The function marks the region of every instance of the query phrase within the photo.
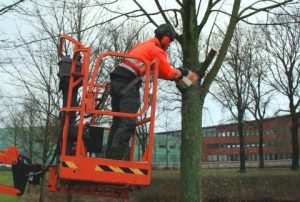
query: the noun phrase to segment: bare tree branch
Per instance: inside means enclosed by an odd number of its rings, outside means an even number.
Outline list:
[[[238,21],[237,17],[240,5],[240,3],[239,1],[235,1],[232,11],[231,17],[226,34],[221,47],[219,55],[217,57],[216,61],[204,80],[202,85],[205,95],[209,90],[209,88],[211,84],[216,76],[226,55],[230,42],[234,32],[235,27],[238,22]]]
[[[183,5],[181,1],[180,0],[176,0],[176,2],[177,2],[179,6],[183,8]]]
[[[159,0],[155,0],[156,5],[160,13],[167,24],[171,24],[168,17],[166,16],[165,12],[161,6],[159,2]]]
[[[293,2],[293,0],[289,0],[283,1],[280,3],[279,3],[275,1],[264,1],[260,0],[262,1],[257,1],[251,5],[243,9],[239,14],[239,18],[242,20],[251,16],[258,13],[263,12],[268,12],[273,9],[279,7],[280,7],[287,4],[291,2]],[[260,8],[254,8],[253,6],[256,4],[260,3],[262,2],[266,3],[267,2],[271,2],[275,3],[273,5]],[[254,11],[244,15],[243,16],[244,12],[245,12],[249,10],[253,10]]]
[[[10,5],[4,7],[0,9],[0,15],[2,15],[8,12],[9,11],[14,9],[14,7],[15,7],[19,4],[23,2],[25,0],[20,0]]]
[[[154,20],[148,13],[137,1],[138,0],[133,0],[134,2],[140,9],[143,13],[148,19],[149,21],[157,27],[158,25]]]
[[[212,8],[221,1],[219,0],[218,0],[214,2],[212,1],[214,0],[209,0],[207,6],[204,16],[201,22],[198,27],[198,33],[200,34],[203,28],[206,24],[208,19],[209,19],[209,17],[212,12]],[[198,14],[197,15],[198,17]]]

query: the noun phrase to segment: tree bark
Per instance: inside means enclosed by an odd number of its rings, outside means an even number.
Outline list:
[[[264,168],[264,156],[263,145],[264,141],[263,137],[264,133],[263,120],[259,121],[258,127],[259,135],[259,168]]]
[[[295,113],[291,113],[292,124],[291,128],[292,142],[292,166],[292,170],[298,170],[299,164],[299,149],[298,132],[298,114],[294,112]]]
[[[202,162],[202,123],[202,115],[203,103],[199,103],[200,98],[199,95],[200,93],[197,91],[197,87],[194,87],[194,90],[191,90],[183,95],[182,112],[182,127],[181,152],[181,170],[180,174],[181,178],[181,194],[180,201],[202,201]]]
[[[44,200],[44,190],[43,186],[42,186],[44,182],[45,178],[44,174],[41,178],[40,184],[42,185],[40,187],[39,190],[40,188],[39,193],[40,193],[39,198],[39,202],[43,202]]]
[[[184,92],[182,92],[182,128],[181,151],[181,170],[180,174],[181,178],[181,188],[180,201],[192,201],[194,202],[201,201],[202,197],[202,186],[201,153],[202,137],[201,133],[202,119],[201,121],[203,103],[199,104],[200,98],[200,86],[196,86],[191,87]],[[199,36],[197,29],[197,22],[196,15],[195,0],[185,0],[183,3],[183,31],[182,35],[183,63],[186,67],[194,71],[199,68],[199,54],[198,50]]]
[[[244,131],[244,127],[242,121],[244,121],[239,119],[238,122],[238,128],[240,144],[240,172],[246,172],[245,159],[246,161],[245,148],[245,142]]]

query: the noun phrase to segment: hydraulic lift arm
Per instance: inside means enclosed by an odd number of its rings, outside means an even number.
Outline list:
[[[20,155],[19,151],[13,146],[9,147],[8,146],[7,150],[0,150],[0,163],[12,165],[13,166],[18,164],[18,159]],[[18,188],[6,185],[0,184],[0,193],[11,195],[20,195],[21,192]]]
[[[36,173],[40,171],[42,166],[38,165],[32,165],[29,159],[21,155],[17,148],[15,146],[11,146],[6,149],[7,150],[1,150],[0,148],[0,163],[3,164],[7,164],[12,166],[12,170],[13,176],[14,186],[4,185],[5,184],[0,184],[0,193],[10,195],[18,196],[23,194],[29,177],[29,173]],[[40,174],[34,174],[31,179],[31,184],[36,184],[39,180]]]

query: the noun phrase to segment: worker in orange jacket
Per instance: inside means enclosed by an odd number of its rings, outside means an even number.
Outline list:
[[[140,100],[139,89],[141,85],[141,81],[136,78],[143,76],[144,65],[141,61],[130,58],[126,58],[116,67],[114,69],[110,74],[111,82],[110,92],[112,105],[112,111],[128,113],[136,113],[140,107]],[[167,80],[177,81],[188,74],[188,70],[183,68],[173,68],[168,61],[166,51],[170,44],[175,38],[175,31],[171,25],[167,24],[161,24],[155,31],[155,37],[152,38],[133,47],[129,52],[131,54],[140,58],[143,58],[146,62],[151,63],[155,58],[158,63],[158,70],[160,78]],[[106,158],[113,159],[123,159],[126,150],[131,137],[135,131],[136,119],[134,118],[113,117],[113,120],[108,140],[106,154]],[[138,81],[133,86],[128,88],[133,81]],[[127,92],[124,92],[125,88]]]

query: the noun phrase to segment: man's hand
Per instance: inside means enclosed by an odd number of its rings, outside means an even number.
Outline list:
[[[181,75],[181,79],[183,76],[187,76],[189,74],[189,70],[186,68],[178,68],[178,69],[181,73],[182,77]]]

